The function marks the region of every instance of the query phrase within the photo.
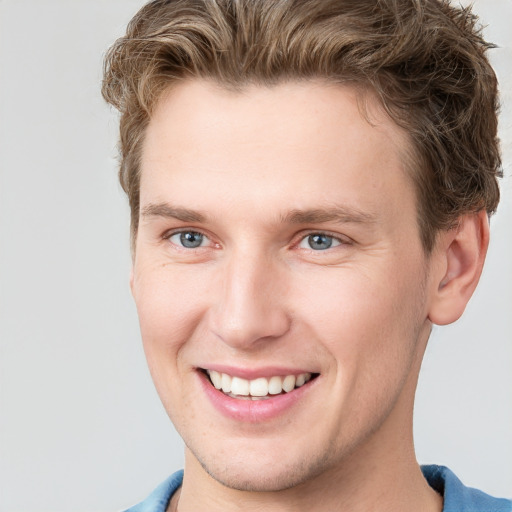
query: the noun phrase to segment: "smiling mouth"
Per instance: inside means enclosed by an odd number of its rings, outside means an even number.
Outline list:
[[[222,392],[229,397],[244,400],[266,400],[278,395],[289,393],[298,388],[303,386],[318,376],[320,374],[310,373],[302,373],[297,375],[273,376],[268,378],[264,377],[249,380],[212,370],[202,370],[209,379],[210,383],[218,390]]]

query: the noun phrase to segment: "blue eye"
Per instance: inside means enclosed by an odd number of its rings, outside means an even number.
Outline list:
[[[169,237],[169,240],[176,245],[191,249],[197,248],[206,245],[208,238],[202,234],[198,232],[192,231],[183,231],[174,234]]]
[[[299,247],[313,250],[318,251],[326,250],[332,247],[340,245],[340,241],[334,237],[323,233],[313,233],[306,237],[300,242]]]

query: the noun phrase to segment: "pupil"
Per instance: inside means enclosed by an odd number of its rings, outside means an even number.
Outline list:
[[[203,236],[199,233],[195,232],[185,232],[180,234],[180,241],[184,247],[189,248],[195,248],[201,246]]]
[[[319,234],[315,234],[308,237],[308,243],[312,249],[320,250],[324,250],[330,248],[332,244],[332,237],[325,235]]]

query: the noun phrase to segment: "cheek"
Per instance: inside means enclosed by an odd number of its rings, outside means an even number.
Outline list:
[[[421,298],[408,284],[406,279],[401,280],[364,276],[354,273],[346,274],[333,281],[323,283],[322,292],[303,304],[306,322],[315,339],[322,343],[324,349],[329,355],[335,370],[328,373],[332,388],[333,400],[343,405],[332,409],[333,425],[344,427],[346,435],[356,437],[358,432],[363,432],[388,414],[404,388],[414,364],[421,326]],[[303,283],[311,289],[311,283]]]
[[[315,337],[321,341],[341,368],[340,375],[347,379],[370,372],[383,378],[394,368],[405,365],[404,358],[409,360],[421,325],[422,293],[418,288],[412,289],[409,282],[417,282],[417,270],[412,271],[416,273],[416,280],[406,278],[405,273],[411,277],[411,273],[386,271],[376,268],[371,272],[363,272],[352,269],[340,269],[336,275],[323,278],[320,274],[311,279],[304,275],[300,287],[304,290],[313,290],[317,292],[304,297],[299,306],[306,323],[315,333]]]
[[[183,411],[178,405],[187,401],[186,390],[181,384],[186,379],[189,368],[181,363],[187,344],[201,318],[200,289],[198,292],[196,283],[170,267],[153,267],[135,268],[133,292],[138,314],[144,351],[151,376],[159,396],[172,422],[179,425],[182,421]]]
[[[143,334],[147,334],[152,339],[159,341],[162,337],[170,342],[176,338],[180,338],[190,322],[202,308],[201,299],[203,295],[201,287],[204,281],[199,273],[187,272],[167,265],[141,266],[136,268],[134,275],[133,293]]]
[[[169,266],[136,268],[134,276],[133,293],[138,313],[143,345],[149,368],[157,389],[161,392],[165,382],[184,370],[179,363],[182,352],[187,342],[201,323],[201,319],[206,308],[202,300],[201,279],[194,278],[193,274],[179,271]]]

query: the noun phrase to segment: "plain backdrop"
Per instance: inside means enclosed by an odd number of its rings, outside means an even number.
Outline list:
[[[127,204],[116,179],[117,116],[103,102],[99,93],[103,52],[122,33],[127,22],[142,4],[141,0],[0,0],[0,512],[87,512],[120,510],[144,498],[159,482],[183,465],[182,446],[153,389],[142,351],[135,309],[130,296],[128,282],[130,266]],[[435,329],[421,374],[417,400],[415,428],[419,462],[449,465],[465,483],[497,495],[512,497],[512,44],[510,26],[512,7],[511,0],[479,0],[474,5],[486,25],[485,36],[501,46],[490,54],[500,77],[502,96],[501,134],[506,178],[502,182],[503,201],[492,223],[492,242],[483,279],[462,320],[453,326]]]

